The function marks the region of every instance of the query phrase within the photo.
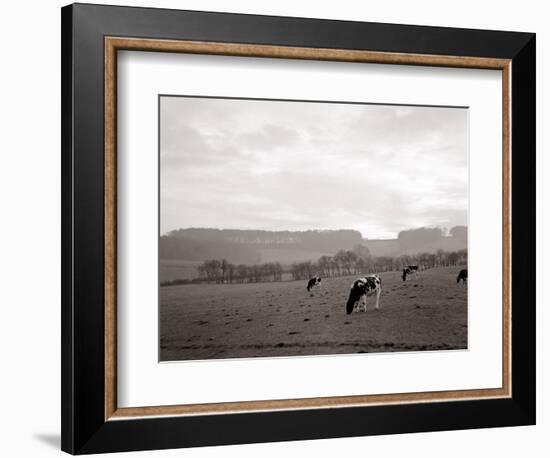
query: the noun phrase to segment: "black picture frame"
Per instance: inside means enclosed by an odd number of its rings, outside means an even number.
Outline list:
[[[80,4],[62,7],[62,273],[62,450],[77,454],[357,436],[535,424],[536,331],[535,326],[535,34],[526,33],[340,21]],[[104,224],[104,40],[105,36],[199,41],[436,55],[511,59],[512,225],[512,394],[511,398],[262,412],[105,420]]]

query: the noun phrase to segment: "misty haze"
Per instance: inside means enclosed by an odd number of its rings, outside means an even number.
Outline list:
[[[160,96],[160,208],[159,279],[160,361],[203,359],[465,349],[467,344],[468,109],[461,108]]]

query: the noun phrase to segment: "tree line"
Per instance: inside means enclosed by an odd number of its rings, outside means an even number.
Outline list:
[[[467,250],[445,251],[441,249],[433,253],[424,252],[413,255],[387,256],[372,256],[368,248],[362,245],[357,245],[351,250],[339,250],[334,256],[322,256],[316,261],[297,262],[293,263],[286,269],[278,262],[255,264],[233,264],[224,259],[213,259],[207,260],[197,267],[198,277],[191,280],[174,280],[161,283],[161,286],[191,283],[250,283],[283,281],[283,273],[289,273],[292,280],[301,280],[308,279],[316,275],[326,278],[401,270],[406,265],[418,265],[420,270],[430,269],[436,267],[463,265],[467,263]]]
[[[467,249],[447,252],[441,249],[433,253],[424,252],[413,255],[387,256],[371,256],[367,248],[359,245],[352,250],[340,250],[333,256],[321,256],[317,262],[307,262],[293,263],[290,267],[290,272],[294,280],[308,279],[315,275],[323,277],[334,277],[401,270],[408,265],[418,265],[420,270],[437,267],[463,265],[467,263]]]
[[[248,265],[244,264],[240,264],[236,265],[229,262],[225,259],[219,260],[213,259],[204,261],[203,264],[197,267],[198,275],[198,279],[204,281],[212,283],[248,283],[272,281],[282,281],[283,268],[281,264],[277,262]]]

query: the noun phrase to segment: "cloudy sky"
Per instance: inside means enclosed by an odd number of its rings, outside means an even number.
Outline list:
[[[467,223],[468,179],[468,109],[450,108],[198,98],[162,96],[160,104],[160,138],[161,234],[178,228],[195,227],[278,230],[338,229],[358,229],[366,238],[392,238],[401,230],[426,226],[450,227]]]

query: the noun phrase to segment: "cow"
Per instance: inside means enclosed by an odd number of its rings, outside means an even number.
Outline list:
[[[459,273],[457,277],[457,283],[461,283],[460,282],[461,279],[463,282],[463,284],[467,284],[468,273],[467,269],[462,269]]]
[[[315,286],[320,286],[321,284],[321,277],[315,276],[317,277],[313,277],[310,279],[309,280],[306,288],[309,293]]]
[[[416,278],[418,270],[418,265],[408,265],[410,266],[405,266],[402,271],[402,280],[405,281],[406,281],[408,275],[410,275],[414,274]]]
[[[363,298],[363,307],[359,304],[357,307],[357,312],[362,308],[365,313],[367,310],[366,306],[367,296],[377,295],[376,296],[375,310],[379,310],[379,301],[381,290],[381,279],[379,275],[375,274],[372,274],[356,279],[351,286],[348,300],[346,306],[346,312],[348,315],[353,312],[357,303]]]

